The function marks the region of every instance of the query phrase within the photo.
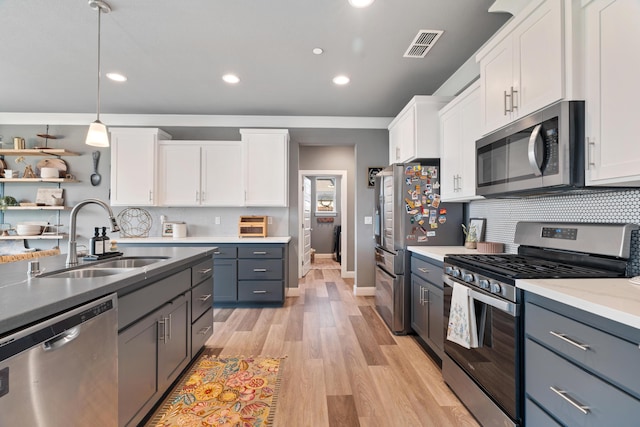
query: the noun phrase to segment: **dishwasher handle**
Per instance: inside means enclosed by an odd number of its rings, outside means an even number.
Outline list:
[[[64,346],[77,338],[80,334],[81,330],[81,326],[79,325],[69,329],[63,333],[43,343],[42,346],[44,351],[53,351],[58,349]]]

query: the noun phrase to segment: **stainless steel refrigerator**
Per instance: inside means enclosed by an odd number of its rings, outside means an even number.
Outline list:
[[[410,256],[407,252],[407,246],[429,245],[434,246],[458,246],[463,244],[463,205],[459,203],[440,203],[440,172],[439,159],[422,159],[409,163],[392,165],[382,170],[375,178],[375,203],[374,224],[376,269],[375,278],[375,297],[376,309],[394,334],[405,334],[410,332]]]

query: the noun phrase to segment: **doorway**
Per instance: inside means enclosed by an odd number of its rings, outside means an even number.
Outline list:
[[[299,215],[300,221],[299,246],[300,250],[298,266],[298,278],[303,278],[312,267],[312,258],[320,264],[322,258],[322,264],[329,265],[327,258],[333,259],[333,263],[338,263],[341,271],[341,277],[348,277],[347,268],[348,255],[346,249],[346,238],[348,230],[347,217],[347,170],[300,170],[298,179],[300,192]],[[313,226],[331,230],[332,252],[326,253],[326,246],[322,253],[314,253],[313,240],[311,235]],[[332,189],[332,183],[334,199],[331,199]]]

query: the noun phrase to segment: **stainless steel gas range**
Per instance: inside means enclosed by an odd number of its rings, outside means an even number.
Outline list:
[[[518,222],[513,242],[520,245],[517,254],[451,255],[444,258],[444,324],[446,336],[451,310],[453,287],[463,286],[474,315],[477,337],[477,347],[466,348],[454,342],[445,340],[445,355],[442,368],[444,380],[481,423],[486,426],[522,426],[524,394],[523,353],[524,349],[523,294],[515,285],[516,279],[626,277],[632,231],[639,228],[633,224],[549,223],[540,222]]]

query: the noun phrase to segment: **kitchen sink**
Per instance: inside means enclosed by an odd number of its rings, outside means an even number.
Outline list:
[[[82,279],[100,277],[115,275],[125,273],[134,270],[133,268],[100,268],[90,267],[88,268],[81,268],[52,273],[39,276],[39,278],[61,278]]]
[[[134,268],[146,266],[169,258],[170,257],[124,257],[116,259],[99,262],[92,264],[92,268]]]

